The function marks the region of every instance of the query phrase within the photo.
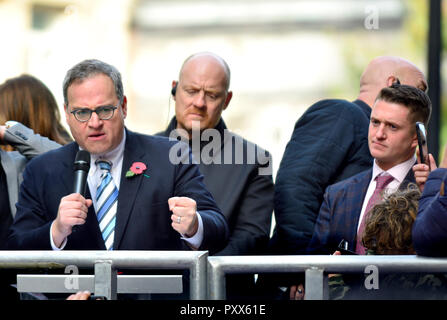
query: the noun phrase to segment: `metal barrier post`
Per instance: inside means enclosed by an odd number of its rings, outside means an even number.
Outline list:
[[[193,263],[192,267],[190,269],[190,300],[203,300],[207,298],[207,265],[208,252],[204,252],[203,254],[199,255]]]
[[[226,296],[226,283],[225,274],[221,267],[220,268],[219,260],[208,258],[208,274],[207,278],[208,284],[208,299],[215,300],[225,300]]]
[[[94,294],[100,296],[105,296],[109,300],[116,300],[117,296],[117,274],[116,270],[113,266],[111,260],[96,260],[94,266],[95,277],[94,280]]]
[[[305,300],[321,300],[325,299],[325,291],[327,294],[327,283],[326,278],[324,274],[324,269],[313,267],[305,270]]]

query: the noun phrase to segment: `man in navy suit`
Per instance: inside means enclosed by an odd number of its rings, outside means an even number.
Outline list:
[[[296,123],[292,136],[286,147],[275,181],[275,202],[274,207],[276,224],[275,231],[269,244],[272,254],[304,254],[311,239],[318,213],[322,203],[325,189],[330,185],[346,179],[371,167],[372,159],[367,144],[368,128],[372,105],[381,89],[395,82],[413,86],[425,91],[427,86],[424,74],[411,62],[399,57],[383,56],[372,60],[365,69],[360,79],[360,88],[357,99],[353,102],[339,99],[324,99],[309,107]]]
[[[379,92],[372,109],[368,134],[368,144],[370,152],[374,159],[372,168],[328,187],[325,193],[323,203],[320,209],[311,241],[307,249],[309,253],[318,254],[333,254],[342,240],[346,240],[348,244],[348,250],[355,251],[360,254],[364,254],[362,243],[357,241],[362,235],[361,223],[370,208],[368,203],[372,197],[377,196],[376,204],[384,193],[389,193],[399,189],[404,189],[411,182],[417,182],[419,186],[423,185],[423,179],[416,181],[412,170],[418,170],[418,176],[423,175],[424,170],[428,171],[428,167],[423,167],[415,164],[416,160],[415,151],[418,144],[415,122],[422,122],[427,126],[431,112],[431,103],[429,97],[421,90],[414,87],[395,83]],[[291,286],[289,293],[290,299],[300,300],[304,298],[304,288],[302,284]],[[385,177],[388,183],[381,192],[375,195],[375,190],[379,180]],[[430,158],[433,163],[433,158],[430,154]]]
[[[310,242],[326,188],[331,185],[351,177],[371,167],[372,161],[367,142],[369,121],[372,107],[377,96],[381,89],[395,82],[413,86],[425,91],[427,87],[425,76],[419,68],[409,61],[399,57],[389,56],[379,56],[370,62],[361,75],[357,99],[353,102],[341,99],[323,99],[310,106],[296,123],[280,164],[275,182],[274,209],[276,226],[269,244],[269,253],[274,254],[306,254],[306,249]],[[289,277],[279,274],[272,275],[260,275],[260,286],[264,286],[268,295],[275,291],[278,285],[288,286]],[[282,291],[276,291],[283,297]]]
[[[228,237],[227,222],[203,183],[203,177],[192,160],[191,154],[187,146],[163,137],[153,137],[135,133],[124,127],[124,120],[127,114],[127,100],[124,93],[120,74],[116,68],[98,60],[84,60],[68,71],[63,83],[65,116],[75,142],[36,158],[26,168],[17,206],[17,212],[8,241],[8,248],[16,249],[58,250],[62,249],[81,250],[173,250],[192,249],[209,250],[211,254],[225,247]],[[92,156],[88,175],[86,196],[73,192],[74,176],[73,163],[79,149],[87,150]],[[97,213],[102,205],[101,197],[108,189],[111,198],[116,200],[107,209],[104,220],[98,223]],[[180,163],[176,164],[170,151],[175,146],[180,152]],[[101,161],[106,161],[111,169],[95,165]],[[106,191],[97,187],[106,182]],[[106,229],[101,225],[108,218]]]
[[[410,86],[394,84],[390,87],[382,89],[377,98],[372,109],[368,138],[369,149],[374,159],[373,167],[350,178],[328,187],[317,220],[313,236],[308,248],[310,252],[322,254],[330,254],[334,252],[342,239],[348,242],[350,251],[359,251],[356,241],[359,236],[358,231],[360,223],[366,212],[367,204],[375,189],[378,177],[389,175],[390,181],[384,190],[385,193],[406,187],[409,182],[416,182],[412,169],[416,161],[415,150],[418,144],[415,123],[419,121],[427,125],[431,112],[431,102],[427,95],[419,89]]]

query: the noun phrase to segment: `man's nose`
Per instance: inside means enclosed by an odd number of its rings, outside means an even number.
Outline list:
[[[377,129],[376,133],[376,137],[379,139],[384,139],[386,138],[385,125],[381,124]]]
[[[201,91],[197,93],[194,99],[194,105],[199,108],[201,108],[205,106],[206,104],[205,96],[205,92],[201,90]]]
[[[88,125],[95,128],[100,126],[101,125],[103,120],[101,120],[96,112],[92,112],[91,116],[88,122]]]

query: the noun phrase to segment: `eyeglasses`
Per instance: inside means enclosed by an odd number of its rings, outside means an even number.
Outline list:
[[[72,111],[70,111],[78,121],[82,122],[86,122],[90,120],[92,113],[95,112],[100,120],[108,120],[112,118],[114,114],[115,109],[117,109],[119,105],[119,104],[116,106],[102,106],[97,108],[93,110],[86,108],[80,109],[76,109]]]

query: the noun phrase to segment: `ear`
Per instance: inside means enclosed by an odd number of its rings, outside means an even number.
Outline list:
[[[231,100],[232,96],[232,91],[230,91],[227,93],[227,97],[226,97],[223,109],[224,111],[227,108]]]
[[[178,81],[174,80],[173,79],[171,86],[171,95],[173,96],[174,102],[176,99],[176,94],[178,83]]]
[[[127,98],[124,94],[123,100],[123,104],[122,102],[121,108],[123,116],[123,119],[125,119],[127,115]]]
[[[418,145],[418,141],[417,134],[415,131],[411,145],[412,148],[416,148]]]
[[[400,83],[399,79],[396,76],[392,75],[388,77],[387,80],[387,87],[390,87],[392,84],[397,82]]]
[[[68,106],[64,103],[64,108],[66,121],[68,122],[69,120],[69,115],[70,115],[68,110]]]

